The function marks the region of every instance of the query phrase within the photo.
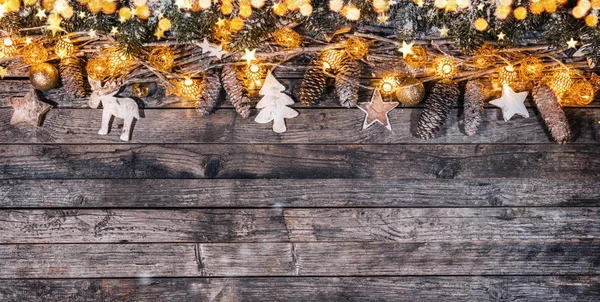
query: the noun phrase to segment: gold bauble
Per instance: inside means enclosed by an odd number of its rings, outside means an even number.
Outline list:
[[[75,51],[75,47],[67,37],[64,37],[59,39],[55,45],[54,51],[57,56],[62,59],[63,58],[71,57],[74,55]]]
[[[47,91],[52,89],[58,86],[59,82],[59,73],[56,67],[51,64],[47,63],[41,63],[33,66],[30,70],[30,80],[34,88],[43,91]]]
[[[345,50],[347,54],[348,54],[355,59],[361,59],[368,55],[369,50],[369,46],[368,42],[362,39],[354,37],[351,37],[346,41]]]
[[[411,49],[413,53],[408,55],[405,60],[408,65],[414,68],[420,68],[425,66],[428,60],[428,55],[426,50],[424,47],[416,45],[411,48]]]
[[[108,57],[104,56],[104,57],[93,58],[88,61],[86,67],[87,75],[91,78],[95,80],[101,81],[109,77],[108,62]]]
[[[548,85],[555,94],[559,97],[568,90],[570,89],[573,84],[569,70],[564,69],[555,71],[547,81]]]
[[[515,66],[509,65],[508,65],[501,68],[498,73],[498,79],[500,83],[504,85],[504,84],[509,85],[516,81],[517,81],[518,76],[517,72],[514,67]]]
[[[265,67],[258,63],[255,63],[258,61],[254,61],[254,62],[245,66],[244,71],[244,77],[252,81],[261,80],[266,76],[266,72],[267,72]]]
[[[170,71],[174,65],[174,52],[169,48],[165,46],[161,46],[153,49],[148,57],[148,61],[151,66],[161,71]]]
[[[441,56],[433,60],[432,64],[435,75],[444,80],[449,80],[453,77],[459,73],[457,62],[452,57],[446,56]]]
[[[108,50],[107,49],[108,55],[107,63],[108,67],[108,71],[110,76],[115,77],[122,75],[128,72],[132,67],[134,63],[132,56],[128,54],[121,50],[117,50],[113,48]]]
[[[585,106],[589,104],[594,100],[595,90],[591,83],[584,79],[581,79],[576,81],[571,87],[568,94],[564,95],[561,99],[561,105]]]
[[[32,43],[25,45],[22,50],[22,54],[24,62],[29,65],[33,65],[45,62],[48,57],[48,53],[45,47],[41,44],[37,42],[32,42]]]
[[[176,90],[175,88],[174,94],[180,97],[193,100],[198,98],[201,92],[201,86],[200,81],[189,78],[184,78],[183,80],[179,80],[175,82]]]
[[[18,50],[16,46],[15,45],[15,41],[9,37],[5,37],[7,38],[3,38],[2,42],[0,42],[0,58],[11,57],[17,54]]]
[[[542,77],[544,68],[543,63],[539,58],[533,57],[529,57],[521,62],[520,70],[521,76],[523,80],[532,81],[537,80]]]
[[[424,85],[421,81],[411,76],[405,78],[401,84],[396,90],[396,97],[403,105],[408,106],[413,106],[419,103],[423,100],[425,93]]]
[[[299,33],[289,28],[284,28],[277,30],[274,34],[274,39],[277,44],[283,47],[290,48],[296,48],[300,47],[302,41],[302,37]]]
[[[139,98],[143,98],[148,96],[150,92],[150,88],[148,84],[146,83],[135,83],[132,87],[132,92],[134,96]]]

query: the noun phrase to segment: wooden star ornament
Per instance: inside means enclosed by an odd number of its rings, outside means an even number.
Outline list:
[[[14,111],[10,123],[12,125],[24,122],[36,127],[40,127],[43,116],[50,110],[52,106],[41,101],[35,89],[31,89],[24,97],[13,97],[9,98],[9,102],[14,109]]]
[[[391,131],[391,125],[389,121],[388,113],[400,104],[397,102],[384,102],[380,93],[379,90],[375,90],[375,91],[370,102],[366,103],[360,103],[357,105],[359,109],[366,113],[366,116],[363,125],[363,129],[366,129],[376,122],[381,124]]]

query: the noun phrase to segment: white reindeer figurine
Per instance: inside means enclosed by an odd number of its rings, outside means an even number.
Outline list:
[[[106,82],[104,86],[102,85],[101,81],[94,80],[88,77],[88,80],[93,91],[90,97],[89,102],[90,107],[94,108],[98,108],[101,101],[103,106],[102,126],[98,133],[101,135],[108,135],[111,116],[124,119],[124,125],[120,137],[121,140],[129,142],[131,126],[134,118],[140,120],[138,105],[136,101],[130,98],[119,98],[114,96],[119,90],[120,85],[114,82]]]

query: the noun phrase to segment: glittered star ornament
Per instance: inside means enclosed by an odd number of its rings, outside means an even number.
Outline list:
[[[253,60],[257,60],[256,55],[255,57],[256,49],[250,50],[246,48],[244,56],[241,57],[242,60],[246,60],[249,65]]]
[[[498,40],[501,41],[499,40],[504,40],[505,36],[506,35],[502,32],[500,32],[497,36]]]
[[[45,12],[46,11],[42,9],[38,9],[38,11],[36,15],[36,16],[39,20],[43,20],[43,19],[47,18],[47,16]]]
[[[357,105],[359,109],[366,113],[366,116],[363,125],[363,129],[367,129],[369,127],[374,123],[377,122],[384,126],[391,131],[391,125],[389,121],[388,113],[400,104],[397,102],[384,102],[380,93],[379,90],[375,90],[375,91],[370,102],[364,103],[360,103]]]
[[[447,37],[448,35],[449,29],[444,25],[440,30],[440,36],[443,37]]]
[[[571,48],[575,49],[578,42],[579,41],[577,41],[572,38],[570,40],[566,42],[567,45],[569,49]]]
[[[501,98],[491,101],[489,103],[502,109],[504,120],[508,121],[516,114],[520,115],[526,118],[529,118],[529,113],[526,108],[524,102],[528,94],[528,91],[516,93],[507,85],[505,83],[502,88],[502,94]]]
[[[412,43],[407,44],[404,40],[402,43],[402,47],[397,50],[400,52],[402,52],[403,56],[403,58],[405,58],[409,55],[413,54],[412,45],[413,47],[414,42]]]
[[[24,97],[13,97],[9,98],[9,102],[14,109],[14,111],[10,123],[12,125],[24,122],[36,127],[40,126],[43,116],[50,110],[52,106],[46,103],[40,101],[40,99],[35,89],[31,89]]]

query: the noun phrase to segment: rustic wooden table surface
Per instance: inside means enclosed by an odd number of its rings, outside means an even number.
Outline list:
[[[565,108],[574,132],[574,141],[562,147],[550,142],[538,112],[530,107],[531,119],[517,118],[504,123],[499,109],[487,107],[479,133],[472,138],[462,134],[459,105],[435,140],[423,141],[411,135],[421,108],[397,108],[390,114],[393,132],[377,126],[361,131],[364,115],[360,110],[339,108],[329,90],[320,106],[307,109],[297,105],[300,116],[288,122],[288,131],[282,135],[271,132],[271,126],[240,118],[226,101],[209,117],[201,118],[189,103],[173,103],[158,97],[145,101],[142,119],[135,124],[131,143],[121,142],[118,137],[122,121],[117,119],[109,136],[98,136],[102,110],[87,108],[87,100],[68,100],[60,89],[46,94],[46,99],[56,103],[40,128],[8,124],[12,112],[6,97],[24,95],[30,87],[26,79],[12,79],[0,83],[0,301],[486,301],[600,301],[600,102],[584,108]],[[300,75],[280,79],[297,97]],[[362,101],[367,101],[371,93],[363,92]]]

